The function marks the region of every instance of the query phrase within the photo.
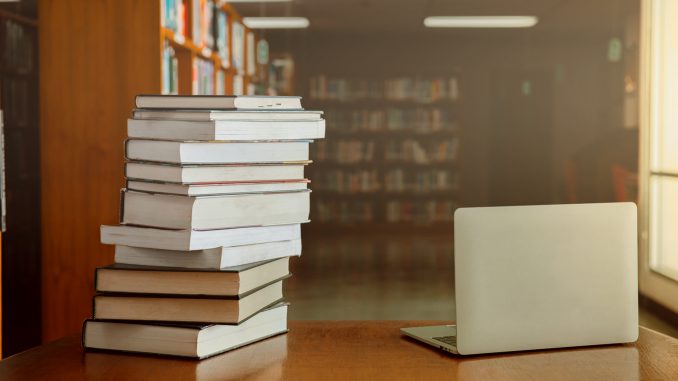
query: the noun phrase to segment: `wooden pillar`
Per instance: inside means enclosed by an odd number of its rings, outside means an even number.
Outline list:
[[[112,248],[99,244],[99,225],[117,222],[119,190],[123,185],[123,142],[126,136],[126,120],[130,114],[137,93],[158,93],[160,89],[160,1],[147,0],[39,0],[40,93],[42,237],[42,280],[43,340],[48,341],[79,331],[83,320],[91,315],[94,268],[112,263]]]

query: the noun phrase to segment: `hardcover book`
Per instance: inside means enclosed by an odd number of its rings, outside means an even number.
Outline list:
[[[143,266],[127,265],[118,263],[96,269],[95,276],[95,291],[102,293],[160,294],[175,295],[239,296],[283,278],[289,275],[289,258],[281,258],[274,260],[247,264],[219,269],[195,269],[173,268],[157,266]]]
[[[99,320],[91,319],[85,321],[82,334],[83,346],[86,350],[103,350],[164,355],[203,359],[228,351],[283,333],[287,332],[287,304],[279,303],[259,313],[238,325],[203,324],[189,323],[173,323],[122,321]]]

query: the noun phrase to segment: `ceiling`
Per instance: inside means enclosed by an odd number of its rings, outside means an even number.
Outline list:
[[[622,22],[624,15],[628,14],[629,10],[637,12],[639,0],[294,0],[288,3],[238,3],[233,6],[244,16],[304,16],[309,18],[311,23],[310,30],[353,32],[359,31],[388,32],[412,32],[424,29],[422,22],[425,16],[440,15],[537,15],[540,20],[535,29],[539,30],[560,31],[565,30],[606,31]]]

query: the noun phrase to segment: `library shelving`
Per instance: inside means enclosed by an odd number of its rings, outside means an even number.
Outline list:
[[[260,45],[260,40],[255,33],[244,25],[241,17],[227,2],[212,0],[160,0],[160,28],[162,71],[162,94],[182,94],[217,95],[232,94],[236,95],[262,93],[266,92],[267,67],[257,61],[257,50]]]
[[[39,75],[38,70],[38,25],[30,4],[23,3],[2,4],[0,11],[0,48],[3,58],[0,62],[0,145],[1,179],[0,190],[2,227],[1,252],[2,282],[9,286],[0,297],[4,310],[0,307],[0,321],[5,327],[3,341],[3,351],[5,357],[22,351],[39,344],[42,337],[36,329],[40,325],[41,317],[40,306],[33,301],[40,300],[40,284],[34,280],[40,278],[40,208],[35,207],[40,203],[40,159],[34,150],[40,143],[38,100]],[[7,291],[21,289],[21,293]]]
[[[458,70],[445,76],[354,79],[332,78],[322,74],[310,77],[308,96],[305,106],[324,110],[327,121],[327,139],[314,145],[313,151],[314,166],[309,169],[314,191],[312,218],[316,229],[337,228],[370,232],[421,228],[430,231],[450,229],[454,211],[458,207],[461,183],[459,165],[460,138]]]
[[[126,125],[137,94],[177,93],[181,94],[210,93],[240,94],[266,91],[267,66],[257,62],[254,47],[263,46],[255,33],[244,26],[238,13],[227,3],[202,0],[39,0],[37,37],[39,62],[40,167],[41,223],[41,259],[38,264],[42,269],[42,334],[44,340],[52,340],[80,330],[80,323],[90,315],[95,268],[113,262],[113,251],[99,243],[99,225],[117,223],[119,193],[116,189],[123,187],[123,142],[126,137]]]

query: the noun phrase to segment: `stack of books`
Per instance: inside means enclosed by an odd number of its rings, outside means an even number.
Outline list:
[[[121,224],[101,227],[101,243],[115,245],[115,264],[96,269],[92,319],[86,321],[83,330],[84,348],[204,358],[287,331],[287,305],[283,299],[283,282],[289,275],[289,258],[301,254],[301,223],[308,222],[310,205],[308,183],[304,176],[304,166],[309,163],[309,143],[324,137],[325,125],[322,112],[302,110],[300,97],[137,96],[137,107],[128,123],[128,139],[126,143],[126,188],[121,191]]]

